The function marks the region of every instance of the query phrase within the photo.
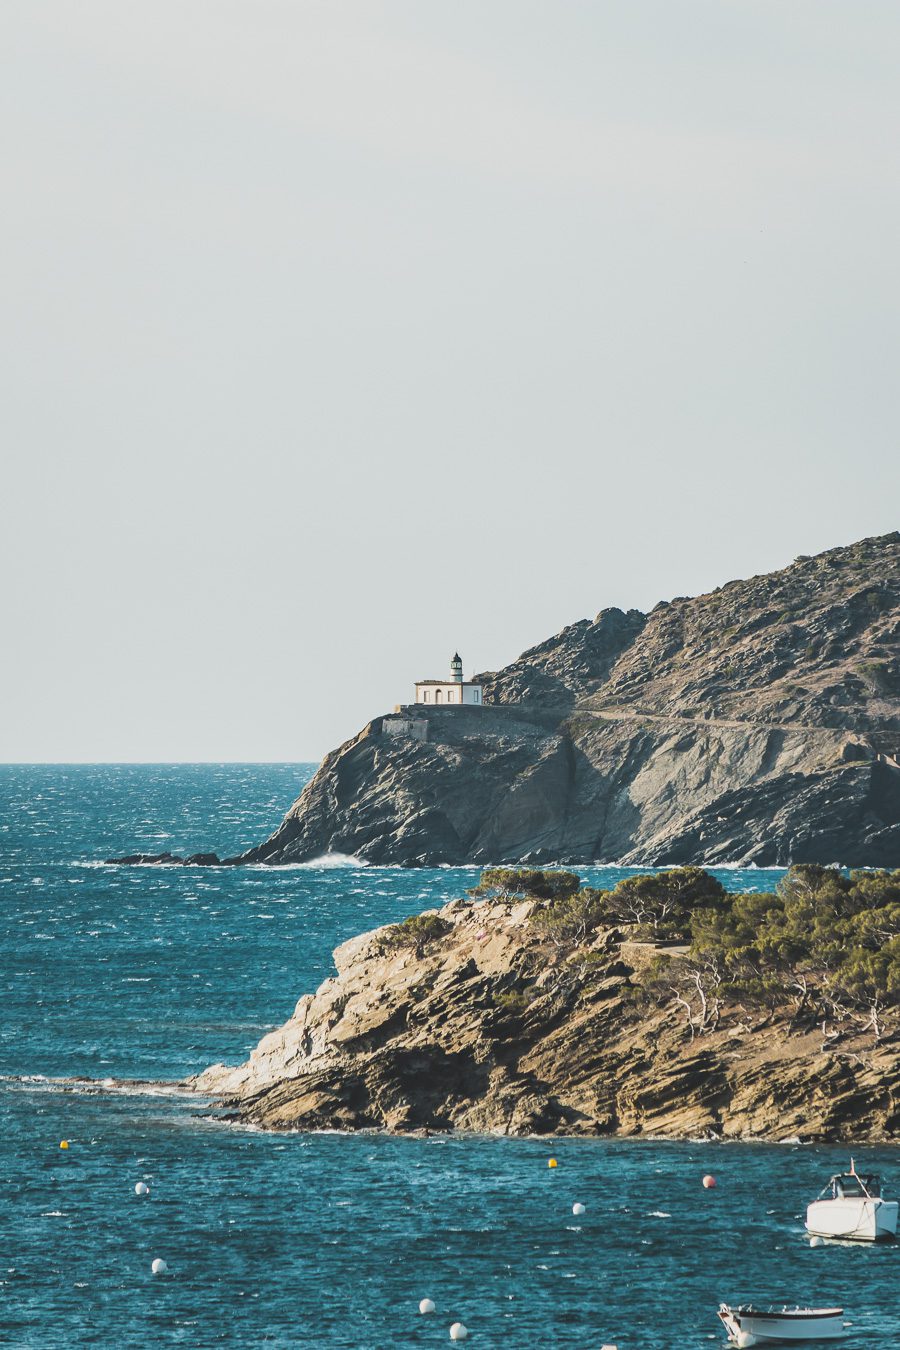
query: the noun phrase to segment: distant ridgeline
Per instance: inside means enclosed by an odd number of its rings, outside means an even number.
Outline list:
[[[447,681],[420,681],[415,701],[377,718],[326,758],[272,837],[230,862],[287,863],[338,853],[381,864],[576,863],[789,865],[793,861],[900,867],[900,534],[895,533],[798,560],[780,572],[726,584],[706,596],[660,603],[650,614],[609,609],[564,629],[505,668],[464,681],[458,655]],[[191,861],[219,862],[204,853]]]

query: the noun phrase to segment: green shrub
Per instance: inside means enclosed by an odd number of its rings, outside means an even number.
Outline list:
[[[522,1016],[527,1010],[533,1001],[531,994],[524,990],[510,989],[505,989],[494,993],[493,998],[494,1005],[499,1011],[514,1016]]]
[[[623,878],[607,897],[607,917],[609,922],[636,925],[642,934],[657,940],[667,940],[689,936],[691,919],[696,910],[720,908],[727,903],[727,894],[720,882],[705,870],[695,867],[681,867],[662,872]]]
[[[833,868],[807,864],[792,866],[773,894],[730,895],[727,905],[698,910],[691,921],[691,958],[716,970],[723,990],[776,1007],[793,1001],[803,1009],[821,1009],[826,1016],[842,1017],[849,1009],[866,1014],[877,1037],[884,1012],[900,1006],[900,871],[852,872],[848,876]]]
[[[550,900],[571,895],[578,891],[581,883],[580,878],[574,873],[563,871],[495,867],[484,869],[478,886],[472,889],[469,894],[476,897],[493,895],[502,898],[530,898]]]
[[[426,913],[409,917],[387,929],[382,939],[383,944],[388,950],[409,947],[415,948],[417,955],[421,955],[428,945],[443,938],[454,927],[451,923],[437,914]]]
[[[574,893],[562,896],[532,914],[530,923],[542,936],[559,946],[582,944],[599,928],[609,922],[607,901],[610,893],[590,888],[584,888]]]
[[[856,671],[874,691],[883,691],[890,687],[890,674],[888,662],[871,660],[856,665]]]

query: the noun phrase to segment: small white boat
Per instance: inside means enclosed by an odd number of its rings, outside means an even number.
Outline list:
[[[876,1241],[895,1238],[898,1225],[898,1201],[886,1201],[882,1196],[879,1178],[871,1174],[857,1174],[852,1159],[849,1173],[835,1175],[817,1199],[807,1207],[806,1228],[810,1235],[843,1240]]]
[[[843,1308],[816,1309],[791,1307],[775,1307],[763,1308],[752,1305],[741,1305],[733,1307],[723,1303],[718,1312],[731,1342],[740,1348],[777,1343],[811,1342],[842,1337],[844,1333]]]

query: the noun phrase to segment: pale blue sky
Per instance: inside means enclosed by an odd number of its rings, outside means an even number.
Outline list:
[[[898,414],[900,11],[894,3],[836,0],[540,0],[152,0],[17,0],[0,15],[0,85],[5,127],[0,253],[3,437],[0,757],[7,759],[313,759],[410,694],[414,678],[441,675],[457,647],[468,669],[499,666],[567,623],[612,604],[645,607],[899,525]]]

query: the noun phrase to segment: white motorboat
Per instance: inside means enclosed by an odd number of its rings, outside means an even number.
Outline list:
[[[849,1173],[835,1175],[817,1199],[807,1207],[806,1228],[811,1235],[844,1240],[876,1241],[894,1238],[897,1234],[899,1205],[897,1201],[887,1201],[882,1197],[879,1178],[871,1174],[858,1174],[852,1161]]]
[[[810,1342],[837,1338],[845,1335],[842,1308],[814,1309],[783,1306],[764,1308],[753,1305],[741,1305],[733,1307],[723,1303],[718,1312],[731,1342],[740,1348],[779,1343]]]

